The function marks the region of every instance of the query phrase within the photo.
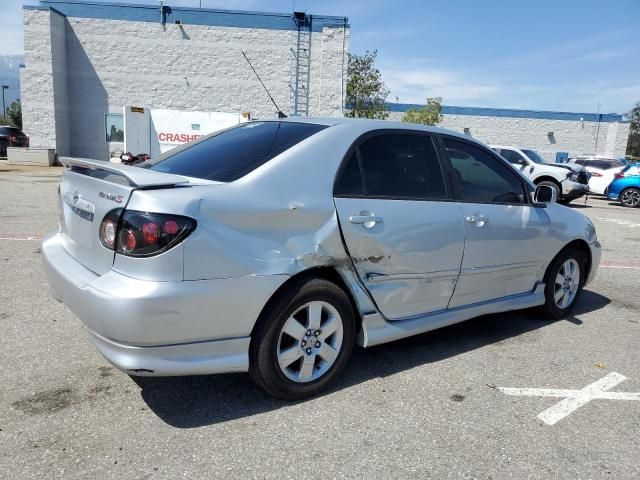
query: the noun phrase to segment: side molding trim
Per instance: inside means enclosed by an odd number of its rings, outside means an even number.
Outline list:
[[[379,313],[364,314],[362,322],[362,329],[357,338],[357,344],[365,348],[393,341],[451,325],[479,316],[489,314],[534,307],[544,304],[544,292],[545,284],[540,282],[532,292],[506,297],[499,299],[431,313],[426,315],[414,317],[404,320],[388,321]]]

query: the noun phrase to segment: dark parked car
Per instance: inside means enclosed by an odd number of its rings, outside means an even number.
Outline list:
[[[11,126],[0,126],[0,157],[7,157],[7,147],[29,147],[29,139],[19,128]]]

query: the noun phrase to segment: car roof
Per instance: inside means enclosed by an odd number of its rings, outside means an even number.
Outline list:
[[[351,127],[355,130],[361,130],[371,131],[385,129],[393,129],[421,131],[440,134],[444,134],[475,142],[481,145],[485,145],[484,143],[466,134],[438,127],[391,120],[383,120],[359,118],[337,117],[288,117],[281,119],[275,119],[271,120],[290,122],[309,123],[331,127],[339,125],[345,128]],[[265,119],[264,121],[270,121]]]
[[[520,147],[504,145],[500,145],[490,144],[489,147],[492,148],[504,148],[508,149],[521,150],[524,148],[526,149],[528,147]]]

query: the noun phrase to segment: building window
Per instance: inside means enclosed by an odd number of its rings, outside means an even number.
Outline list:
[[[124,142],[124,137],[123,114],[109,114],[105,114],[105,137],[107,142]]]

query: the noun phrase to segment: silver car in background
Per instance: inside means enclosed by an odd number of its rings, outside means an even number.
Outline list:
[[[552,188],[534,186],[496,153],[470,137],[440,129],[394,122],[345,119],[288,119],[246,123],[185,145],[136,168],[85,159],[67,158],[60,186],[60,228],[43,242],[42,252],[52,292],[81,319],[97,349],[114,365],[129,374],[162,376],[247,371],[260,386],[276,398],[299,399],[319,393],[346,367],[354,343],[366,347],[425,332],[484,314],[541,306],[548,317],[560,319],[574,308],[583,286],[594,277],[601,255],[593,224],[581,213],[554,203]]]

